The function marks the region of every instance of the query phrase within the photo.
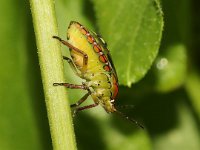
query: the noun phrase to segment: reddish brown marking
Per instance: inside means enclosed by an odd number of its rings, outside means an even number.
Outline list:
[[[111,71],[111,69],[109,65],[105,65],[103,68],[105,69],[103,70],[109,71],[107,72]]]
[[[107,61],[107,59],[105,55],[103,54],[104,55],[100,55],[99,58],[101,62],[106,63]]]
[[[119,90],[118,89],[118,85],[116,84],[113,85],[114,91],[112,99],[115,99],[117,95]]]
[[[113,74],[113,94],[112,99],[115,99],[118,93],[119,89],[118,88],[118,84],[115,76]]]
[[[95,45],[93,47],[96,53],[97,52],[98,53],[102,51],[100,47],[101,46]]]
[[[86,35],[87,33],[87,31],[84,27],[82,28],[81,29],[82,34]]]
[[[87,39],[89,43],[93,43],[94,41],[94,39],[90,34],[87,38]]]

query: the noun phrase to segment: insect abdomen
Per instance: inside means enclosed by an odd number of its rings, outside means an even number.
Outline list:
[[[74,46],[82,51],[86,54],[87,54],[88,58],[87,71],[90,72],[103,72],[107,71],[107,72],[111,71],[111,67],[108,61],[108,59],[106,55],[104,54],[103,49],[97,42],[97,41],[87,29],[78,23],[76,22],[72,22],[69,27],[68,31],[68,35],[67,35],[69,43],[70,43]],[[73,50],[71,50],[71,55],[75,64],[80,71],[84,71],[82,70],[83,64],[83,56],[82,56]]]

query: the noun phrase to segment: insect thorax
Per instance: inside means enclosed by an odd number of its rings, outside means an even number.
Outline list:
[[[109,74],[105,72],[100,72],[98,73],[87,73],[85,74],[85,78],[87,81],[87,86],[91,88],[92,93],[91,95],[96,104],[97,103],[98,103],[102,105],[107,112],[111,112],[115,111],[114,105],[115,91],[116,93],[115,85],[113,77],[115,77],[111,74]]]

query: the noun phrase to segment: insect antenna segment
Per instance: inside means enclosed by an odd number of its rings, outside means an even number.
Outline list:
[[[121,112],[117,110],[116,109],[115,113],[122,117],[123,118],[124,118],[129,121],[135,124],[139,127],[143,129],[144,129],[144,126],[139,123],[139,122],[132,118]]]
[[[115,108],[120,109],[132,109],[136,106],[132,105],[128,104],[129,105],[119,105],[115,106]]]

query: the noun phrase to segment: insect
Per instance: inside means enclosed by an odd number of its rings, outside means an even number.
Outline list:
[[[68,88],[75,89],[82,89],[88,91],[81,99],[77,101],[77,103],[71,105],[71,107],[75,107],[75,112],[79,112],[79,111],[95,107],[100,105],[104,108],[107,113],[116,113],[133,122],[140,127],[143,128],[137,121],[127,116],[121,112],[117,110],[115,106],[115,102],[118,92],[118,80],[116,71],[112,61],[111,56],[108,49],[107,50],[107,45],[103,39],[99,35],[94,32],[88,30],[84,26],[77,22],[71,20],[67,33],[67,41],[62,40],[59,36],[53,36],[53,38],[57,39],[63,44],[69,47],[71,58],[64,56],[63,57],[69,64],[76,75],[85,80],[86,81],[79,85],[67,83],[54,83],[53,86],[64,86]],[[81,104],[86,100],[87,100],[88,96],[91,96],[94,102],[93,104],[80,107]]]

